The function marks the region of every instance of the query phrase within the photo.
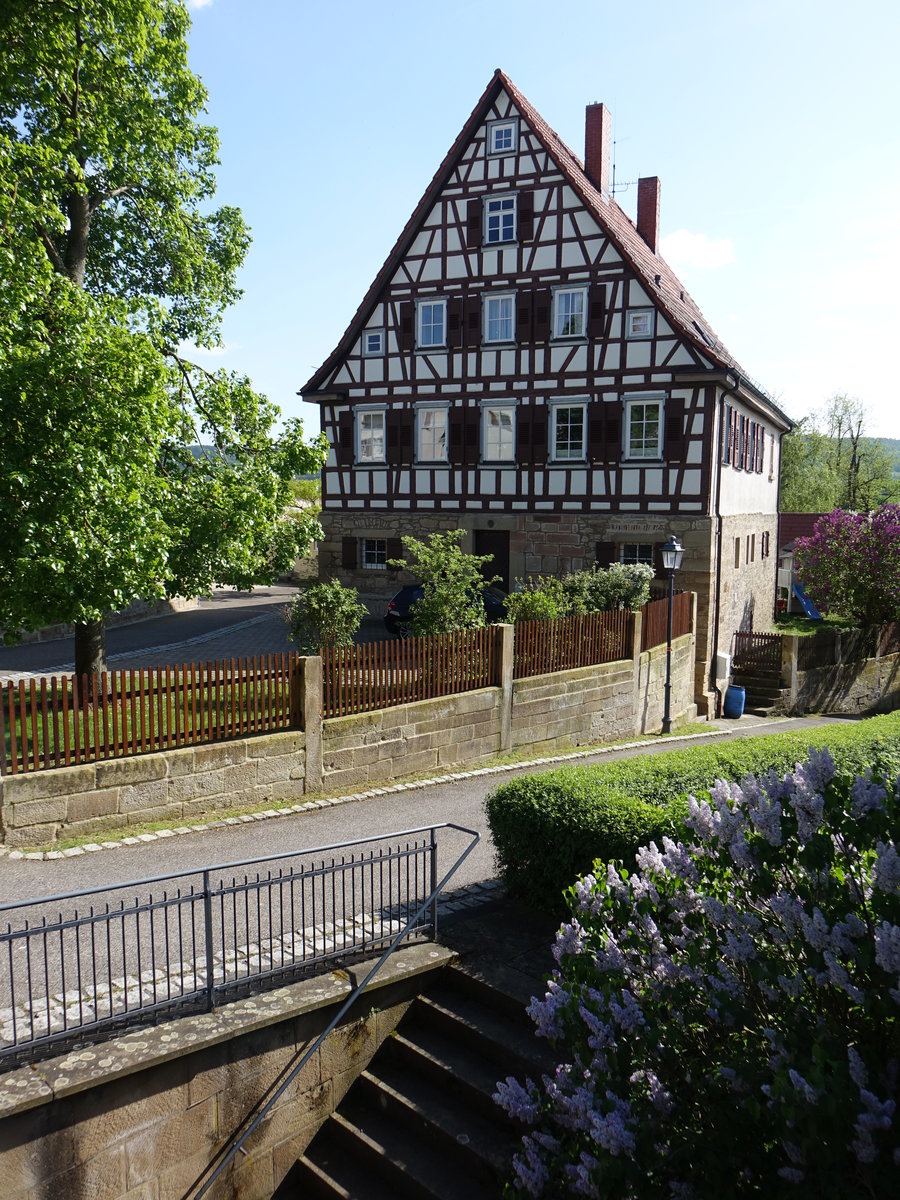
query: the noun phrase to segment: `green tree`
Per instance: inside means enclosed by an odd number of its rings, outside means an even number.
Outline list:
[[[411,621],[413,632],[418,636],[482,627],[487,623],[482,593],[486,584],[496,582],[499,577],[486,578],[481,569],[493,560],[493,555],[479,556],[464,552],[460,546],[465,533],[459,529],[442,533],[432,533],[424,541],[408,536],[401,538],[409,559],[391,560],[389,565],[410,571],[423,587],[424,597],[411,607]]]
[[[104,664],[103,614],[140,598],[209,591],[218,582],[244,587],[276,578],[320,531],[314,514],[286,522],[292,477],[317,472],[324,459],[324,440],[306,445],[300,422],[291,421],[274,437],[278,410],[238,375],[199,368],[183,348],[217,346],[223,310],[240,296],[235,277],[249,245],[249,233],[237,208],[212,208],[218,145],[215,129],[201,121],[207,92],[187,66],[188,16],[182,0],[6,0],[0,15],[0,269],[6,282],[0,298],[0,507],[5,516],[0,536],[0,622],[6,639],[53,620],[76,623],[76,669],[95,670]]]
[[[289,626],[289,637],[304,654],[316,654],[322,646],[348,646],[353,644],[355,635],[368,610],[360,601],[356,589],[346,587],[336,580],[318,582],[302,590],[288,608],[286,614]]]
[[[782,447],[780,509],[786,512],[827,512],[839,507],[850,511],[871,511],[894,496],[898,490],[893,475],[893,459],[887,448],[878,440],[865,434],[866,412],[861,401],[840,393],[829,400],[823,410],[801,420],[793,432],[783,438]]]

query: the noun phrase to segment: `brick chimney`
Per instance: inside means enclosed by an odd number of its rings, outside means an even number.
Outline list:
[[[594,103],[586,106],[585,133],[585,170],[589,179],[602,194],[609,194],[611,122],[611,114],[603,103]]]
[[[639,178],[638,185],[637,212],[637,230],[654,254],[658,254],[659,244],[660,191],[660,181],[658,177]]]

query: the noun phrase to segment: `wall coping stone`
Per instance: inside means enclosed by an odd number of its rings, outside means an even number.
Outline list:
[[[0,1076],[0,1119],[19,1114],[122,1078],[313,1011],[342,1003],[378,958],[372,957],[356,964],[218,1007],[213,1012],[189,1015],[159,1025],[140,1028],[108,1041],[74,1049],[60,1056],[20,1067]],[[440,969],[456,959],[456,953],[437,943],[420,943],[401,947],[389,958],[363,994]]]

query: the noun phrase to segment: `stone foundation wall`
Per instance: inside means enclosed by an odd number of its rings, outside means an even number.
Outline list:
[[[306,738],[303,732],[267,734],[220,743],[4,777],[0,785],[0,830],[4,844],[10,847],[52,845],[60,836],[77,837],[115,827],[165,820],[174,826],[211,810],[240,805],[293,802],[306,791]]]
[[[242,1121],[323,1030],[366,969],[362,966],[305,981],[228,1005],[209,1014],[181,1018],[0,1075],[0,1197],[11,1200],[182,1200]],[[313,1055],[235,1160],[208,1193],[210,1200],[268,1200],[294,1162],[399,1021],[429,974],[452,960],[450,952],[433,944],[397,950],[351,1011]]]
[[[501,748],[501,692],[499,688],[487,688],[463,694],[407,704],[381,711],[329,719],[323,723],[323,779],[328,788],[337,790],[445,769],[497,755]]]
[[[634,664],[629,660],[566,672],[561,675],[544,675],[516,681],[513,686],[512,737],[514,748],[531,750],[541,755],[570,747],[629,737],[635,733],[634,685],[635,679]]]
[[[785,708],[792,715],[821,712],[860,715],[891,711],[900,707],[900,653],[871,659],[796,672],[796,693],[787,697]]]

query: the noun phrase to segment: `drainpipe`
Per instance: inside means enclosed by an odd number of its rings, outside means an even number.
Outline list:
[[[719,404],[718,439],[714,451],[716,455],[716,495],[714,516],[716,520],[716,566],[714,602],[712,661],[709,670],[708,680],[716,694],[716,703],[715,718],[720,715],[722,703],[722,694],[716,680],[716,665],[718,654],[721,575],[722,569],[722,516],[720,508],[721,497],[722,453],[721,441],[724,429],[724,410],[726,397],[736,394],[741,381],[738,375],[731,387],[725,387],[720,395]]]

